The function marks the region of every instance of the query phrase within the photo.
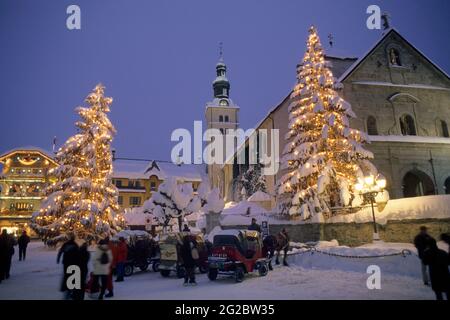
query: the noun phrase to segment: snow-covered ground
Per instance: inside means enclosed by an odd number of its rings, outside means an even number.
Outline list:
[[[171,278],[162,278],[159,273],[149,271],[136,273],[121,283],[115,283],[115,299],[276,299],[434,299],[434,295],[430,288],[423,285],[420,276],[420,264],[416,255],[398,256],[379,258],[351,259],[327,255],[323,252],[360,255],[384,254],[406,248],[415,251],[410,244],[394,244],[368,245],[355,249],[337,246],[334,242],[324,242],[317,247],[321,252],[289,255],[290,267],[277,267],[265,277],[249,274],[242,283],[235,283],[231,278],[221,278],[214,282],[209,281],[206,275],[202,274],[197,275],[198,287],[183,287],[181,279]],[[0,283],[0,299],[62,299],[62,294],[58,291],[62,266],[56,264],[56,251],[46,248],[39,242],[32,242],[29,248],[27,260],[23,262],[17,261],[17,253],[14,257],[11,278]],[[368,290],[365,282],[369,276],[366,272],[368,265],[377,264],[381,269],[381,290]]]

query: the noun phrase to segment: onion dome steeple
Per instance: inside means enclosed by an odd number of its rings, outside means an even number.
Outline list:
[[[226,77],[226,73],[227,69],[226,65],[224,62],[223,58],[222,45],[220,45],[220,55],[218,63],[216,65],[216,78],[213,82],[214,97],[217,98],[229,98],[230,83]]]

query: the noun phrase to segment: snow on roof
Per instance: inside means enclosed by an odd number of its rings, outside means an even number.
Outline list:
[[[148,177],[145,173],[146,168],[148,165],[148,161],[125,160],[113,160],[113,178],[117,178],[140,179],[144,179]]]
[[[184,164],[178,165],[171,162],[153,161],[123,160],[115,160],[113,163],[113,178],[144,179],[146,179],[155,174],[160,180],[164,180],[171,176],[176,178],[177,180],[192,181],[202,181],[206,174],[205,165]]]
[[[20,152],[25,151],[23,152],[30,151],[39,152],[47,157],[53,161],[54,161],[53,157],[55,156],[50,152],[42,148],[34,146],[23,146],[25,147],[20,147],[14,148],[5,152],[0,155],[0,159],[12,153],[16,152]]]
[[[329,58],[333,59],[348,60],[356,60],[359,58],[356,56],[351,54],[345,53],[345,51],[337,49],[331,48],[333,49],[327,49],[325,52],[325,58],[326,60]]]
[[[258,190],[248,198],[248,201],[253,202],[271,201],[271,196],[268,194],[262,191]]]
[[[230,202],[226,202],[224,208],[226,209],[234,206],[237,205],[237,202],[233,201],[228,201]]]
[[[220,81],[228,82],[228,78],[227,80],[226,76],[217,76],[215,80],[214,79],[213,83],[222,82]]]
[[[124,218],[127,225],[141,225],[152,224],[153,220],[153,215],[149,213],[137,212],[125,212],[124,214]]]
[[[410,136],[390,135],[370,135],[369,138],[371,142],[391,142],[414,143],[425,143],[446,144],[450,144],[450,138],[439,137],[427,136]]]
[[[215,235],[230,235],[238,237],[243,232],[242,230],[232,229],[224,229],[226,230],[222,230],[215,233]]]
[[[246,201],[242,201],[233,206],[227,208],[222,211],[221,215],[225,216],[228,215],[238,215],[247,216],[249,217],[268,213],[268,211],[257,204],[253,202]]]
[[[215,235],[222,230],[220,226],[216,226],[206,235],[206,239],[211,242],[213,242],[214,238]]]
[[[158,162],[154,161],[149,165],[145,171],[146,175],[149,177],[153,175],[157,176],[159,180],[164,180],[168,177],[174,177],[178,180],[191,181],[197,181],[201,182],[206,176],[206,168],[204,164],[182,164],[178,165],[171,162]]]
[[[240,108],[229,98],[214,98],[212,101],[208,102],[207,102],[206,106],[207,108],[210,107],[229,108],[233,108],[238,109]],[[228,105],[224,106],[225,105],[220,105],[220,101],[222,100],[226,100],[228,101]]]

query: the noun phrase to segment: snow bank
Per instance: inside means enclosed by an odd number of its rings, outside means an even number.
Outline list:
[[[233,206],[225,207],[225,208],[222,212],[222,216],[231,215],[243,215],[248,217],[253,216],[255,216],[268,213],[269,212],[257,204],[253,202],[245,201],[245,200],[240,202]]]
[[[385,224],[390,220],[419,219],[431,219],[429,218],[439,219],[450,218],[450,195],[435,195],[431,196],[427,196],[390,200],[384,209],[380,212],[376,209],[376,217],[377,223]],[[338,223],[342,222],[347,223],[354,222],[358,223],[371,222],[372,218],[371,207],[367,207],[356,213],[345,215],[336,215],[325,221],[328,223]]]
[[[251,223],[251,219],[255,218],[259,224],[264,220],[268,220],[268,216],[269,212],[257,204],[253,202],[245,201],[246,200],[240,202],[233,206],[225,207],[221,214],[220,224],[223,226],[227,226],[248,225]]]
[[[371,265],[377,265],[381,270],[382,274],[394,274],[419,278],[421,277],[420,264],[416,249],[412,244],[402,243],[387,243],[380,241],[353,248],[345,246],[340,246],[336,240],[330,241],[320,241],[309,247],[305,244],[295,243],[293,248],[289,253],[288,261],[292,264],[306,268],[314,269],[337,270],[342,270],[366,273],[367,267]]]
[[[390,200],[384,209],[380,212],[375,207],[377,223],[385,225],[389,220],[428,219],[446,219],[450,218],[450,195],[435,195],[428,196]],[[294,225],[309,224],[317,221],[312,220],[292,219],[281,219],[252,202],[243,201],[233,205],[226,205],[221,215],[220,225],[225,226],[240,226],[250,224],[251,218],[255,218],[257,222],[266,221],[271,225]],[[343,214],[337,215],[323,221],[325,223],[361,223],[372,222],[372,215],[370,206],[352,214]],[[247,214],[247,208],[250,208],[250,214]]]
[[[271,201],[271,196],[268,194],[262,191],[260,191],[258,190],[248,198],[248,201],[253,202],[258,202]]]

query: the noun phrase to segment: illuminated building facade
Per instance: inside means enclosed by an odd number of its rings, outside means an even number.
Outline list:
[[[49,169],[53,168],[57,165],[50,154],[46,151],[36,147],[25,147],[11,150],[0,155],[0,162],[2,166],[2,172],[0,176],[0,229],[7,229],[9,233],[18,233],[23,229],[29,231],[28,224],[33,212],[39,210],[40,205],[47,184],[51,182],[51,178],[48,173]]]

